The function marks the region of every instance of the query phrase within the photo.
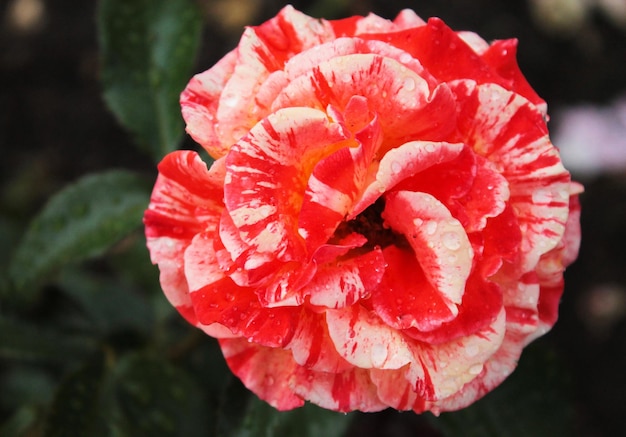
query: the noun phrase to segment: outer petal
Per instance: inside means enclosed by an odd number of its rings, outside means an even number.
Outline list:
[[[277,16],[259,26],[246,28],[237,49],[238,56],[237,65],[228,83],[224,86],[217,112],[218,134],[223,145],[227,146],[237,141],[260,120],[269,114],[268,108],[253,97],[259,95],[259,91],[272,72],[282,69],[285,61],[295,54],[332,39],[334,35],[329,25],[324,22],[309,17],[290,6],[285,6]]]
[[[303,406],[305,401],[292,391],[293,377],[298,366],[293,359],[290,352],[282,349],[274,348],[268,348],[248,342],[244,339],[220,339],[220,345],[227,363],[234,374],[238,376],[246,387],[278,410],[283,411]]]
[[[233,50],[229,53],[210,69],[193,77],[181,94],[180,99],[182,114],[186,124],[186,129],[192,138],[197,142],[213,157],[217,159],[225,154],[230,147],[231,143],[223,143],[216,132],[217,120],[217,111],[220,97],[227,82],[233,74],[237,58],[237,51]]]
[[[434,347],[412,342],[412,347],[415,358],[411,364],[405,368],[396,370],[371,370],[371,376],[378,389],[378,397],[392,407],[398,409],[413,409],[418,413],[432,408],[435,413],[437,401],[455,395],[467,384],[477,378],[484,370],[483,364],[501,347],[505,332],[505,318],[503,310],[498,317],[485,329],[473,335]]]
[[[477,85],[468,81],[454,83],[453,87],[459,101],[459,128],[465,140],[475,151],[494,163],[509,183],[510,197],[509,203],[514,209],[522,231],[523,239],[521,247],[523,257],[520,268],[522,272],[533,270],[541,255],[554,248],[562,238],[568,214],[570,176],[563,166],[556,148],[550,143],[545,122],[536,107],[522,97],[493,84]]]
[[[379,33],[360,36],[364,38],[369,38],[387,42],[408,52],[417,59],[440,81],[447,82],[459,79],[471,79],[480,84],[487,83],[498,84],[527,98],[534,104],[545,110],[545,103],[529,86],[519,71],[515,58],[515,51],[516,41],[512,40],[496,43],[492,49],[481,56],[470,47],[459,34],[451,29],[439,18],[430,18],[426,25],[402,31],[387,33]]]
[[[223,173],[221,163],[216,161],[210,172],[195,152],[181,151],[168,154],[159,165],[160,174],[155,185],[148,210],[143,214],[148,247],[150,251],[152,262],[159,265],[161,286],[167,298],[192,324],[196,324],[183,267],[184,252],[196,233],[215,227],[223,206],[221,201]]]
[[[389,406],[379,400],[376,389],[367,370],[353,368],[345,372],[337,373],[326,373],[310,371],[302,368],[298,368],[293,383],[293,390],[302,397],[324,408],[342,412],[347,412],[357,410],[365,412],[373,412],[383,410]]]

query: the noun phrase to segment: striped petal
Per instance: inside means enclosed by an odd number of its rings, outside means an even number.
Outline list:
[[[522,273],[534,269],[541,255],[554,248],[563,236],[569,209],[569,196],[570,176],[563,166],[556,148],[550,143],[545,122],[542,115],[532,103],[520,96],[493,84],[478,85],[469,81],[459,81],[452,86],[459,102],[459,127],[467,144],[495,165],[508,182],[510,194],[509,203],[515,211],[523,236],[521,247],[523,258],[520,267]]]
[[[179,310],[184,317],[195,325],[196,321],[189,294],[189,290],[182,261],[185,252],[195,235],[207,229],[214,229],[223,208],[221,184],[224,176],[222,162],[216,162],[210,172],[195,152],[181,151],[168,154],[159,165],[159,174],[151,197],[150,204],[144,215],[145,232],[152,262],[159,265],[161,286],[170,303]]]
[[[455,314],[463,296],[465,284],[472,266],[473,252],[471,245],[463,227],[450,213],[448,209],[436,199],[427,193],[402,191],[389,193],[385,195],[386,204],[383,217],[386,223],[395,231],[405,236],[422,268],[425,275],[429,282],[440,294],[444,299],[449,309]]]

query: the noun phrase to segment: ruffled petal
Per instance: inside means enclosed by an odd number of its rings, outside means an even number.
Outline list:
[[[313,305],[336,309],[350,306],[362,299],[369,297],[373,291],[380,283],[385,267],[385,260],[379,247],[362,254],[347,258],[337,259],[330,263],[324,264],[318,267],[316,274],[303,290],[302,294],[310,296],[309,302]]]
[[[332,28],[325,22],[309,17],[290,6],[285,6],[277,16],[259,26],[246,28],[237,48],[237,64],[231,77],[223,89],[217,111],[217,121],[219,125],[216,129],[222,144],[226,147],[236,142],[258,122],[270,113],[265,103],[250,96],[256,96],[274,71],[282,70],[285,63],[291,56],[334,38]]]
[[[486,328],[470,336],[433,347],[415,342],[411,343],[415,359],[409,366],[395,370],[371,370],[371,377],[378,388],[378,395],[383,402],[387,403],[390,407],[403,410],[412,409],[419,413],[431,408],[436,413],[438,401],[453,395],[484,372],[484,365],[501,347],[505,332],[505,311],[501,311],[497,318]]]
[[[226,158],[227,174],[224,189],[225,204],[243,242],[256,253],[258,263],[264,262],[260,257],[266,254],[269,260],[277,259],[286,262],[292,260],[303,260],[305,255],[303,238],[298,232],[298,218],[307,182],[314,166],[320,159],[345,145],[346,135],[341,125],[330,122],[323,112],[308,108],[288,108],[275,113],[254,127],[249,134],[234,146]],[[260,265],[246,265],[247,270]]]
[[[418,192],[401,191],[385,194],[386,205],[382,216],[386,223],[395,231],[404,235],[415,254],[428,281],[441,294],[452,313],[457,314],[457,305],[461,303],[465,285],[473,264],[473,251],[466,233],[459,221],[452,217],[448,209],[430,194]]]
[[[426,332],[435,329],[444,323],[453,320],[456,316],[456,308],[452,310],[448,302],[428,281],[412,250],[402,249],[392,245],[384,249],[384,256],[387,266],[380,287],[372,295],[372,306],[378,316],[388,325],[395,329],[404,330],[411,328]]]
[[[455,144],[442,142],[411,141],[387,152],[381,159],[375,174],[374,180],[369,183],[348,217],[350,219],[355,217],[372,204],[384,193],[390,190],[402,181],[424,171],[430,167],[442,163],[450,161],[457,157],[463,149],[463,145],[459,143]]]
[[[216,162],[210,172],[195,152],[181,151],[168,154],[159,165],[159,174],[151,197],[150,204],[144,215],[145,232],[152,262],[159,265],[161,286],[167,298],[191,324],[195,324],[196,320],[189,296],[189,291],[182,261],[184,253],[195,235],[206,229],[215,228],[223,206],[221,199],[223,174],[222,163]]]
[[[293,383],[293,389],[295,393],[323,408],[343,412],[348,412],[358,410],[364,412],[372,412],[381,411],[389,406],[379,400],[375,386],[372,382],[368,370],[353,368],[345,372],[337,373],[314,372],[303,368],[298,368]]]
[[[226,154],[231,144],[222,142],[216,131],[217,121],[217,111],[221,94],[227,82],[232,75],[235,68],[237,57],[237,49],[229,53],[210,69],[193,77],[181,94],[180,99],[182,114],[186,124],[186,130],[192,138],[202,146],[212,157],[216,159]]]
[[[521,248],[523,258],[520,267],[522,273],[534,269],[541,255],[554,248],[562,238],[569,209],[569,196],[570,176],[563,166],[556,148],[550,143],[545,122],[541,114],[534,105],[522,97],[493,84],[478,85],[469,81],[461,81],[452,85],[459,102],[459,127],[465,142],[477,152],[492,162],[508,182],[510,194],[509,203],[517,216],[523,237]]]
[[[387,325],[360,305],[356,305],[342,309],[326,311],[329,334],[338,352],[345,360],[358,367],[366,368],[397,369],[413,361],[413,354],[403,335],[395,329]]]
[[[352,96],[359,95],[366,97],[371,107],[376,109],[385,137],[385,147],[389,149],[408,141],[417,139],[438,141],[448,136],[454,128],[454,106],[450,92],[444,84],[431,89],[427,76],[422,76],[395,59],[381,55],[356,53],[344,56],[333,57],[292,80],[276,99],[273,109],[297,106],[306,106],[323,109],[331,105],[343,111]],[[405,53],[406,61],[410,63],[413,59]]]
[[[304,400],[292,391],[291,387],[294,383],[297,366],[289,351],[276,348],[269,348],[250,343],[243,339],[220,339],[220,345],[227,363],[231,370],[242,382],[248,389],[280,411],[290,410],[304,405]]]

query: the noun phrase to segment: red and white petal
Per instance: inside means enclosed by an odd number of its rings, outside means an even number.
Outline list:
[[[473,380],[483,371],[484,363],[500,349],[505,335],[505,311],[502,309],[494,321],[484,329],[474,334],[440,345],[432,346],[414,343],[414,353],[419,359],[408,368],[406,373],[407,379],[417,387],[421,384],[430,384],[430,388],[425,386],[420,394],[428,400],[442,399],[452,395],[460,390],[464,385]]]
[[[297,368],[295,376],[292,380],[292,389],[300,396],[323,408],[336,411],[345,412],[355,411],[370,412],[380,411],[388,407],[378,399],[376,388],[370,378],[368,370],[355,368],[339,373],[316,372],[303,368]]]
[[[456,305],[460,304],[464,293],[465,285],[473,264],[473,249],[463,227],[443,204],[428,193],[401,191],[385,194],[386,205],[382,217],[391,228],[405,236],[417,258],[427,279],[446,301],[449,308],[455,315],[458,311]]]
[[[382,158],[376,170],[375,178],[367,187],[349,215],[348,219],[354,218],[369,206],[374,203],[376,199],[402,181],[415,175],[437,164],[450,161],[459,156],[464,146],[460,143],[433,142],[425,141],[411,141],[387,152]]]
[[[562,238],[569,209],[569,196],[570,176],[563,166],[556,148],[550,143],[545,122],[542,115],[531,102],[494,84],[477,85],[469,81],[459,81],[452,85],[459,102],[459,127],[467,144],[494,164],[509,183],[510,198],[509,203],[515,211],[523,236],[521,247],[523,257],[520,267],[522,273],[534,269],[541,255],[554,248]]]
[[[326,23],[307,16],[290,6],[285,6],[277,16],[259,26],[246,28],[237,49],[238,56],[235,70],[223,89],[217,111],[218,133],[222,144],[229,145],[237,141],[260,120],[269,114],[265,99],[258,101],[251,96],[257,96],[272,72],[282,70],[286,61],[292,56],[319,44],[333,39],[334,35],[331,26]]]
[[[230,52],[211,68],[202,73],[195,75],[190,81],[182,93],[180,99],[182,114],[186,124],[186,129],[190,136],[204,148],[212,157],[216,159],[226,154],[232,143],[223,143],[216,132],[217,120],[217,112],[220,96],[227,82],[233,73],[238,55],[236,49]]]
[[[274,113],[255,126],[245,138],[235,144],[226,158],[227,172],[224,190],[225,203],[234,224],[238,228],[241,239],[258,254],[269,254],[274,259],[288,260],[301,259],[303,255],[303,238],[298,232],[298,218],[307,182],[314,166],[320,159],[345,146],[346,134],[341,125],[330,122],[323,112],[308,108],[287,108]]]
[[[431,402],[426,403],[425,408],[437,415],[441,412],[448,411],[455,411],[463,408],[473,403],[491,391],[503,382],[513,371],[516,367],[524,345],[522,340],[524,336],[511,329],[507,326],[505,334],[497,351],[485,362],[479,375],[464,385],[461,389],[447,397]]]
[[[523,96],[535,105],[540,112],[546,117],[547,111],[547,104],[532,88],[522,73],[518,66],[516,57],[517,51],[517,39],[508,39],[506,40],[497,40],[492,43],[488,49],[481,54],[482,59],[488,64],[506,81],[503,85],[508,89]]]
[[[334,344],[336,349],[343,358],[355,366],[362,368],[397,369],[413,361],[414,356],[405,338],[399,331],[388,326],[377,317],[358,304],[344,309],[326,311],[326,317],[330,337]]]
[[[293,336],[290,342],[285,348],[291,350],[294,359],[298,365],[314,372],[341,373],[350,370],[353,366],[340,356],[330,338],[324,312],[319,312],[305,311],[299,316],[297,327]]]
[[[417,15],[413,10],[409,9],[402,9],[393,21],[397,28],[396,30],[412,28],[422,26],[427,23]]]
[[[207,229],[215,228],[218,218],[223,208],[221,182],[223,178],[221,163],[216,162],[210,172],[195,152],[181,151],[168,154],[159,165],[159,173],[151,198],[150,204],[144,215],[145,232],[152,262],[159,265],[161,286],[167,298],[191,323],[195,324],[195,317],[191,304],[187,282],[184,272],[184,253],[195,235]]]
[[[402,330],[414,328],[421,332],[429,332],[454,319],[457,315],[456,308],[450,310],[449,303],[429,282],[425,276],[412,250],[402,249],[392,245],[385,248],[383,252],[385,261],[387,265],[380,287],[372,293],[371,301],[374,311],[386,324],[395,329]]]
[[[334,260],[333,262],[319,266],[315,275],[301,292],[310,297],[309,301],[312,305],[325,307],[333,309],[343,308],[354,304],[360,300],[369,297],[374,289],[379,285],[385,268],[385,260],[380,249],[376,248],[363,254],[348,258]]]
[[[269,348],[250,343],[243,339],[220,339],[220,345],[225,359],[232,372],[239,378],[246,387],[275,408],[280,411],[290,410],[304,405],[304,400],[292,391],[291,387],[297,366],[289,351],[277,348]]]
[[[358,95],[366,97],[371,107],[376,110],[386,139],[385,144],[386,148],[392,148],[410,140],[421,139],[437,141],[447,137],[454,128],[454,104],[450,93],[445,84],[438,86],[432,90],[428,80],[429,76],[418,74],[399,61],[382,55],[357,53],[333,58],[321,63],[305,74],[293,79],[277,98],[274,104],[273,109],[297,106],[311,106],[317,108],[326,108],[331,105],[342,110],[353,96]],[[406,61],[410,63],[413,59],[405,53]]]

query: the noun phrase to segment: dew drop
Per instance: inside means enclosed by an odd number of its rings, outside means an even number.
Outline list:
[[[373,367],[378,368],[382,366],[387,358],[388,352],[387,347],[382,344],[378,343],[372,346],[371,353],[371,359]]]
[[[225,295],[225,299],[230,302],[232,302],[236,299],[235,298],[234,294],[230,293],[228,293]]]
[[[399,174],[402,169],[402,164],[397,161],[393,161],[391,164],[391,172],[394,174]]]
[[[436,148],[434,144],[432,143],[428,143],[425,145],[425,149],[426,151],[431,153],[434,152]]]
[[[269,385],[273,385],[275,382],[275,380],[273,376],[269,375],[266,379],[266,384]]]
[[[477,375],[481,373],[483,368],[483,365],[479,363],[471,366],[468,370],[469,373],[473,375]]]
[[[400,55],[399,60],[402,63],[408,63],[414,58],[408,53],[405,52]]]
[[[417,227],[421,227],[423,225],[424,221],[420,218],[416,218],[413,220],[413,224]]]
[[[408,77],[404,80],[403,85],[404,89],[408,91],[412,91],[415,90],[416,86],[416,84],[415,80],[411,77]]]
[[[352,77],[351,74],[347,73],[344,73],[341,77],[342,81],[346,83],[350,83],[352,81]]]
[[[450,250],[455,251],[453,250],[458,250],[461,246],[461,242],[459,237],[457,233],[451,232],[446,232],[442,237],[442,242],[445,247]]]
[[[426,221],[425,230],[427,235],[434,235],[437,230],[437,226],[438,226],[436,221],[431,220],[427,222]]]
[[[479,351],[479,350],[478,346],[474,345],[469,345],[469,346],[465,348],[465,352],[468,357],[474,357],[478,355]]]

